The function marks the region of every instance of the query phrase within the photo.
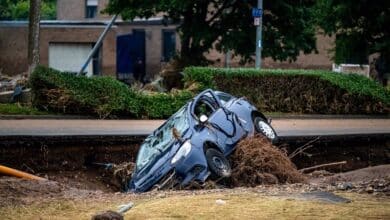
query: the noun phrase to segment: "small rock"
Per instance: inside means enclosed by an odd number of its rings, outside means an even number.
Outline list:
[[[122,213],[122,214],[126,212],[131,209],[134,205],[134,203],[130,202],[131,203],[120,205],[118,208],[118,213]]]
[[[216,204],[219,205],[225,205],[226,203],[226,201],[219,199],[217,201],[216,199]]]
[[[364,190],[368,193],[373,193],[374,191],[373,187],[369,186]]]
[[[352,189],[355,187],[351,184],[353,183],[347,182],[345,183],[341,183],[337,184],[336,189],[339,190],[347,190]]]

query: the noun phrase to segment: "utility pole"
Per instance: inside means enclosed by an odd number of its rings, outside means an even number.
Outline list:
[[[101,45],[106,35],[118,16],[118,14],[117,14],[113,16],[110,22],[109,22],[104,30],[98,39],[93,48],[89,54],[85,62],[81,68],[77,75],[79,75],[83,74],[84,71],[88,65],[93,56],[97,51]]]
[[[259,17],[260,21],[256,28],[256,56],[255,65],[256,69],[260,69],[261,67],[261,61],[262,43],[262,24],[263,0],[258,0],[258,4],[257,7],[261,12],[261,16]]]

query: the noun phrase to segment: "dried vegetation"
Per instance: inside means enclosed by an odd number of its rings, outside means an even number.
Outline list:
[[[305,178],[296,168],[296,167],[290,160],[286,153],[274,146],[263,136],[254,136],[256,137],[243,139],[238,145],[236,151],[232,154],[231,158],[233,170],[232,171],[232,175],[230,179],[232,186],[249,186],[253,187],[257,185],[264,184],[293,183],[304,182]]]

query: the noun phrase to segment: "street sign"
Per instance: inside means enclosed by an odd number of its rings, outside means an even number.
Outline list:
[[[254,17],[254,24],[255,26],[259,26],[260,24],[260,18],[258,17]]]
[[[262,9],[256,8],[252,8],[252,16],[255,17],[262,17],[263,11]]]

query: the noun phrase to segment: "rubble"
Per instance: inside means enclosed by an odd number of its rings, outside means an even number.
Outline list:
[[[4,75],[0,73],[0,92],[11,91],[12,91],[15,89],[16,85],[25,86],[27,85],[27,78],[26,74],[19,74],[11,77],[11,76]]]
[[[124,191],[126,190],[130,179],[131,179],[131,175],[135,167],[135,163],[131,162],[124,162],[126,163],[116,164],[111,164],[111,166],[107,166],[106,168],[102,169],[102,180],[113,188],[117,190]]]

